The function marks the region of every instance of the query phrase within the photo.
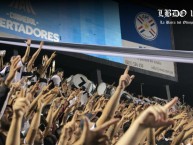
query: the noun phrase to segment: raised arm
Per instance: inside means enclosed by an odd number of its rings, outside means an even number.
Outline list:
[[[141,113],[139,117],[138,117],[127,131],[120,139],[116,145],[138,145],[139,142],[144,135],[147,129],[150,128],[154,128],[163,126],[167,126],[173,124],[173,120],[168,119],[167,116],[167,110],[173,106],[174,105],[175,105],[178,99],[177,97],[175,98],[164,106],[155,105],[157,106],[151,106]]]
[[[51,63],[54,58],[55,58],[56,54],[56,52],[55,52],[53,53],[52,53],[51,57],[46,61],[44,66],[39,70],[38,70],[41,77],[44,77],[42,75],[45,73],[48,67]]]
[[[32,71],[33,65],[41,50],[43,45],[43,41],[41,41],[39,49],[34,53],[32,57],[28,63],[27,67],[27,71],[30,72]]]
[[[30,52],[30,50],[31,40],[29,38],[26,43],[27,44],[27,48],[25,54],[22,58],[22,62],[23,64],[27,62]]]
[[[11,84],[11,82],[15,76],[15,74],[18,68],[19,69],[18,65],[17,67],[18,62],[22,59],[21,58],[18,54],[18,56],[12,58],[11,60],[11,64],[9,73],[5,81],[5,86],[6,84],[9,88]]]
[[[155,137],[159,136],[163,131],[167,129],[167,127],[165,126],[158,128],[155,133]]]
[[[89,121],[86,117],[84,120],[84,126],[81,136],[78,141],[77,141],[72,145],[92,145],[93,143],[97,145],[99,144],[103,145],[101,144],[106,144],[107,139],[104,134],[104,131],[110,126],[118,122],[120,120],[116,119],[112,119],[106,122],[100,126],[96,126],[98,127],[92,130],[90,129],[89,125]]]
[[[48,114],[46,118],[47,123],[48,123],[44,131],[44,136],[48,135],[48,132],[49,134],[51,127],[52,129],[53,117],[54,109],[55,105],[55,101],[53,101],[51,107],[50,105],[50,110],[49,108]]]
[[[146,145],[156,145],[155,138],[155,129],[153,128],[149,128],[147,132],[147,142],[148,144]]]
[[[30,106],[27,112],[26,113],[25,117],[28,118],[33,111],[37,105],[38,100],[42,97],[48,97],[51,93],[52,92],[47,89],[49,88],[51,84],[50,84],[46,86],[44,86],[44,87],[40,93],[33,101],[30,105]]]
[[[185,130],[185,133],[183,137],[182,141],[184,141],[188,138],[193,134],[193,123],[192,125],[193,121],[192,121],[190,122],[189,123],[189,124],[185,126],[183,130]]]
[[[103,111],[102,115],[101,116],[96,123],[97,126],[99,126],[103,124],[105,122],[111,119],[111,117],[112,119],[119,103],[120,96],[121,92],[122,91],[128,86],[129,86],[133,79],[134,79],[134,75],[130,76],[128,73],[128,68],[129,70],[128,66],[125,70],[124,74],[120,76],[119,83],[118,87],[117,87],[115,92],[111,97]]]
[[[53,120],[54,122],[58,120],[57,119],[63,108],[63,106],[66,102],[67,101],[62,98],[60,98],[61,103],[60,104],[58,108],[54,111],[53,116]]]
[[[38,101],[38,105],[34,116],[30,125],[30,128],[29,129],[26,137],[25,140],[26,143],[32,145],[30,144],[34,144],[35,137],[39,128],[41,115],[42,110],[44,105],[43,98],[40,98]]]
[[[185,134],[185,132],[186,131],[182,130],[179,135],[175,137],[172,141],[171,145],[180,145],[181,142]]]
[[[6,145],[21,145],[20,142],[20,133],[21,127],[23,116],[29,105],[29,101],[25,98],[25,93],[22,89],[22,92],[20,94],[20,98],[17,99],[13,107],[13,118],[11,124],[6,140]]]

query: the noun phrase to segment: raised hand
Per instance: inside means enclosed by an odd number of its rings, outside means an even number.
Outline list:
[[[21,90],[17,99],[14,105],[13,106],[13,116],[10,128],[8,134],[7,133],[6,145],[20,145],[20,135],[22,120],[24,115],[28,109],[28,108],[30,104],[26,97],[26,91],[25,89],[21,89]]]
[[[37,93],[36,92],[39,88],[39,79],[31,88],[29,92],[33,94]]]
[[[13,106],[14,116],[15,114],[16,118],[18,118],[23,117],[23,116],[28,108],[30,104],[27,98],[26,97],[26,91],[25,89],[21,89],[21,90],[15,103]]]
[[[17,66],[18,62],[22,59],[21,58],[19,55],[15,57],[12,57],[11,62],[10,70],[8,75],[5,81],[5,84],[8,86],[10,86],[10,84],[15,75],[16,71],[21,67]]]
[[[126,132],[119,140],[116,145],[138,145],[140,141],[144,136],[145,135],[148,128],[158,128],[162,126],[168,126],[172,124],[173,124],[173,120],[169,119],[168,118],[168,110],[177,103],[178,99],[176,96],[175,98],[166,104],[167,105],[161,106],[157,105],[148,107],[147,109],[140,114],[138,118],[134,121],[130,127]]]
[[[52,53],[51,57],[52,59],[55,58],[56,54],[56,51]]]
[[[72,91],[70,95],[67,99],[68,101],[72,100],[75,96],[77,92],[75,91],[73,91],[73,93]]]
[[[53,94],[49,92],[48,93],[43,95],[42,98],[45,105],[46,105],[52,102],[52,101],[57,95],[58,94]]]
[[[169,102],[164,106],[157,105],[153,106],[151,106],[148,108],[143,112],[142,113],[138,118],[139,119],[137,119],[142,126],[147,127],[156,127],[167,126],[173,124],[173,120],[169,119],[168,120],[167,114],[168,110],[177,103],[178,99],[176,96],[174,99]]]
[[[27,70],[28,72],[32,71],[34,63],[38,56],[43,46],[44,42],[42,40],[40,43],[40,47],[39,48],[33,55],[29,62],[28,61]]]
[[[128,66],[125,70],[123,76],[122,74],[119,80],[119,87],[120,85],[121,89],[124,89],[131,84],[132,80],[136,77],[133,75],[130,76],[128,73],[129,71],[129,67]]]
[[[38,71],[41,77],[43,77],[45,74],[48,67],[51,63],[54,58],[55,58],[56,54],[56,52],[54,52],[54,54],[53,52],[51,56],[48,60],[46,57],[47,61],[44,61],[43,67],[40,69]],[[45,59],[44,58],[44,60],[45,60]]]
[[[55,94],[58,95],[60,91],[60,88],[56,86],[57,87],[54,87],[51,91],[50,89],[51,94]]]
[[[187,117],[187,113],[184,111],[179,114],[173,117],[174,121],[175,120],[181,119]]]
[[[48,92],[49,92],[49,87],[50,87],[52,83],[49,83],[49,84],[43,87],[41,93],[42,94],[44,95],[45,94]]]
[[[42,59],[43,63],[43,67],[45,64],[48,60],[48,56],[47,55],[43,55]]]
[[[30,46],[31,44],[31,39],[28,39],[26,42],[27,46]]]
[[[78,109],[74,114],[72,120],[66,124],[65,123],[65,127],[69,128],[70,127],[74,130],[75,130],[74,126],[76,121],[78,117]]]
[[[51,108],[52,106],[54,110],[55,109],[59,107],[58,106],[60,107],[61,106],[61,102],[63,102],[63,98],[61,97],[57,97],[59,98],[55,98],[52,103]]]
[[[185,131],[189,130],[193,128],[193,120],[189,121],[188,123],[188,121],[184,121],[184,124],[186,124],[183,129]]]
[[[73,144],[76,145],[90,145],[94,143],[96,145],[106,145],[107,143],[107,137],[104,133],[104,132],[107,128],[113,124],[117,123],[120,120],[118,119],[112,119],[109,121],[96,128],[92,130],[91,130],[89,126],[89,122],[88,118],[85,117],[84,122],[84,127],[81,137],[78,141]]]
[[[21,79],[17,82],[13,83],[11,83],[11,87],[12,86],[14,90],[19,90],[21,86],[21,81],[22,83],[23,79]]]
[[[30,51],[31,40],[29,38],[26,43],[27,44],[27,48],[25,54],[22,58],[21,60],[23,63],[24,65],[26,63],[29,57]]]
[[[38,101],[37,108],[40,109],[41,109],[46,105],[44,101],[44,98],[40,98]]]

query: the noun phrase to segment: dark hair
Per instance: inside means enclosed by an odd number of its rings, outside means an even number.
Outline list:
[[[71,114],[70,112],[67,117],[67,122],[70,122],[72,120],[73,116],[72,112]]]
[[[124,92],[121,96],[120,100],[120,104],[123,100],[124,102],[128,100],[127,94],[125,93]]]
[[[83,92],[84,90],[85,92],[86,88],[85,86],[81,86],[80,88]]]
[[[65,71],[61,68],[57,68],[53,74],[55,75],[56,74],[59,72],[63,72]]]
[[[49,134],[51,135],[46,136],[44,139],[44,145],[55,145],[57,141],[57,139],[55,135]]]
[[[174,131],[175,130],[169,129],[171,130],[166,131],[165,136],[165,138],[170,138],[172,135]]]
[[[42,113],[44,117],[46,117],[50,108],[51,105],[49,104],[44,107],[43,108]]]
[[[123,132],[125,133],[127,131],[131,124],[131,120],[129,121],[124,123],[123,126]]]
[[[48,121],[47,123],[45,116],[42,114],[40,119],[40,123],[39,128],[41,131],[44,131],[47,125],[48,125]]]
[[[54,135],[55,135],[58,140],[60,136],[62,131],[63,126],[60,126],[55,130]]]
[[[78,107],[77,106],[77,110],[82,111],[84,108],[84,106],[82,105]]]
[[[78,88],[73,84],[72,83],[71,88],[72,92],[74,90]]]
[[[100,118],[101,114],[102,116],[102,111],[98,111],[96,115],[96,117]]]
[[[61,82],[61,84],[65,84],[63,83],[67,84],[66,78],[65,80],[64,78]]]
[[[42,64],[38,64],[37,66],[37,70],[41,69],[43,66]]]

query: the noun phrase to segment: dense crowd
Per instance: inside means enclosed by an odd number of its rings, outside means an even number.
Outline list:
[[[60,68],[56,69],[50,76],[48,69],[51,63],[56,56],[55,52],[49,57],[46,55],[44,56],[41,64],[34,66],[35,61],[40,53],[44,43],[42,41],[38,50],[29,58],[31,41],[27,40],[27,48],[24,56],[10,56],[10,62],[3,63],[0,75],[0,145],[76,145],[164,145],[193,145],[193,130],[192,107],[183,104],[175,97],[169,101],[162,101],[158,99],[146,98],[142,96],[136,100],[128,97],[126,95],[122,95],[125,90],[132,82],[135,76],[129,74],[128,66],[119,78],[119,82],[110,98],[103,95],[99,95],[96,91],[88,94],[84,87],[76,87],[65,79],[65,71]],[[83,93],[87,93],[88,98],[84,103],[81,103]]]

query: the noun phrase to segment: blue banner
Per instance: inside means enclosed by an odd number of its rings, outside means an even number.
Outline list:
[[[79,1],[75,2],[63,1],[64,2],[58,1],[51,2],[49,1],[43,1],[17,0],[8,0],[5,2],[0,4],[0,34],[3,36],[12,37],[29,38],[37,40],[42,40],[58,42],[67,42],[72,43],[91,44],[100,45],[117,46],[121,46],[121,36],[120,27],[119,12],[118,3],[111,1],[106,1],[92,0],[85,2]],[[92,55],[94,56],[117,62],[122,63],[124,62],[122,57],[103,56],[99,55]]]
[[[142,6],[131,4],[127,4],[129,5],[120,5],[120,17],[121,27],[122,39],[137,43],[154,47],[162,49],[172,49],[172,41],[171,36],[172,32],[170,27],[172,26],[165,24],[165,25],[160,23],[160,21],[164,19],[165,22],[165,18],[158,17],[158,10]]]

